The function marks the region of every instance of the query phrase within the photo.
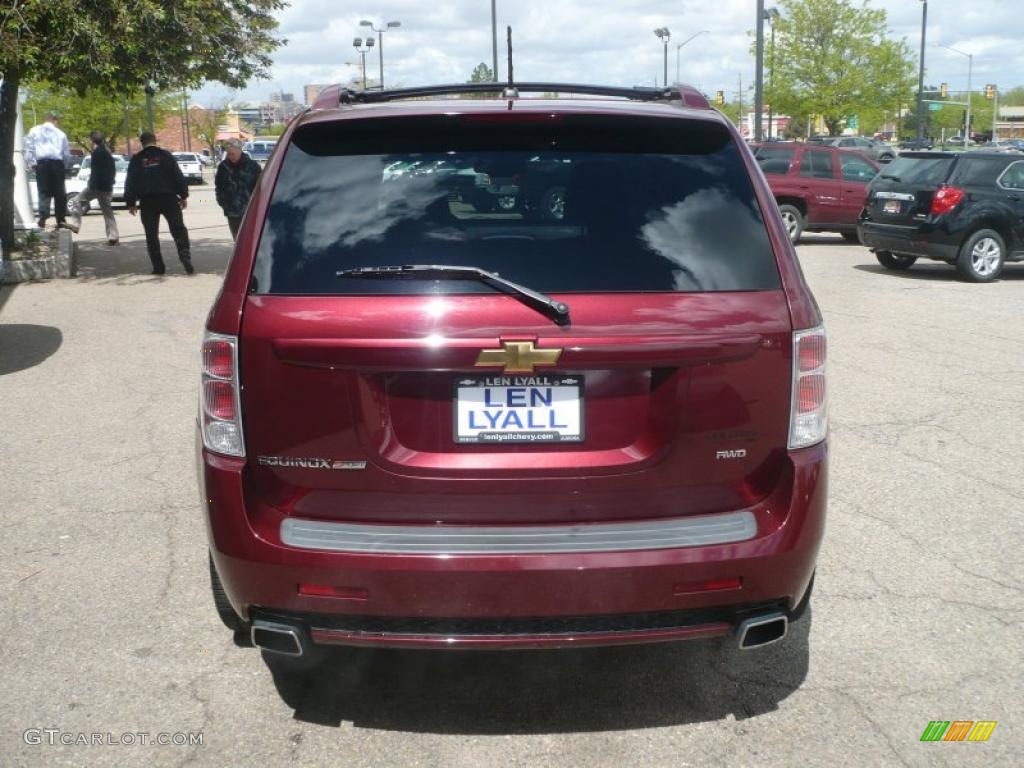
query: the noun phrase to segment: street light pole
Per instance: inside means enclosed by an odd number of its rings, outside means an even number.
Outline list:
[[[492,60],[493,66],[492,70],[493,78],[493,82],[498,82],[498,51],[497,36],[496,13],[496,0],[491,0],[492,43]]]
[[[662,27],[654,30],[654,34],[663,42],[663,86],[667,87],[667,47],[671,35],[670,30],[666,27]]]
[[[148,131],[155,134],[154,123],[153,98],[155,91],[150,81],[147,81],[144,90],[146,98],[146,107],[147,113]]]
[[[917,134],[919,141],[924,139],[924,112],[923,89],[925,66],[926,31],[927,11],[927,0],[922,0],[923,4],[922,13],[921,42],[919,62],[919,77],[917,99]]]
[[[368,27],[378,35],[379,43],[378,54],[379,52],[379,68],[380,90],[384,91],[384,75],[383,60],[384,32],[390,29],[401,27],[401,21],[391,21],[386,23],[380,28],[376,28],[371,21],[365,20],[360,20],[360,26]]]
[[[754,134],[754,142],[761,142],[763,137],[762,126],[763,98],[763,70],[764,48],[764,25],[765,15],[764,0],[757,0],[755,77]]]
[[[361,85],[363,91],[367,90],[366,71],[366,54],[374,45],[374,37],[366,38],[364,48],[364,42],[362,38],[356,37],[353,42],[354,49],[360,54],[361,60],[361,76],[362,80]]]
[[[968,63],[967,94],[964,137],[964,147],[966,148],[970,143],[970,130],[971,110],[973,54],[968,53],[949,46],[941,46],[948,50],[967,57]]]
[[[676,45],[676,83],[680,83],[680,49],[695,38],[703,34],[708,34],[709,30],[701,30],[682,42]]]
[[[774,69],[775,47],[775,31],[776,21],[780,16],[779,11],[773,7],[767,11],[767,17],[771,24],[771,32],[769,62],[769,90],[768,121],[768,138],[771,139],[773,134],[773,108],[775,100],[774,95]]]

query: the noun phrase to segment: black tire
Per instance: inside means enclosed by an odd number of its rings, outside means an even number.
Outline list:
[[[805,224],[804,217],[800,210],[792,205],[784,204],[779,206],[779,211],[788,234],[791,241],[794,245],[798,243],[803,231]]]
[[[858,236],[857,232],[842,232],[842,237],[848,242],[856,244],[860,244],[859,236]]]
[[[566,191],[565,187],[557,186],[548,189],[544,194],[541,201],[540,210],[540,215],[543,220],[558,221],[564,219],[565,211],[565,195]]]
[[[877,251],[875,254],[878,261],[881,265],[887,269],[895,271],[904,271],[909,269],[916,262],[917,257],[901,254],[896,254],[886,251]]]
[[[217,613],[224,625],[229,629],[237,633],[246,633],[249,625],[236,614],[227,597],[211,556],[208,554],[212,596]]]
[[[994,281],[1001,272],[1005,263],[1006,247],[1002,237],[995,230],[982,229],[973,233],[964,243],[956,263],[957,269],[962,279],[971,282],[981,283]]]

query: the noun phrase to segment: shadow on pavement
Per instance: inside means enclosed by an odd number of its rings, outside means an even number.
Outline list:
[[[12,294],[17,284],[7,284],[9,285],[0,284],[0,313]]]
[[[923,263],[919,262],[907,270],[890,270],[883,267],[879,264],[860,264],[854,265],[854,269],[861,271],[898,278],[927,281],[962,282],[966,285],[972,284],[960,280],[955,267],[941,263]],[[1006,264],[996,282],[1004,280],[1024,280],[1024,264]]]
[[[167,270],[165,277],[151,275],[152,267],[147,254],[143,234],[122,237],[120,246],[109,246],[102,240],[79,241],[76,245],[78,271],[77,278],[81,281],[100,281],[125,284],[142,282],[159,281],[170,277],[185,276],[173,242],[166,234],[162,232],[161,251]],[[190,228],[192,259],[197,274],[223,274],[232,252],[233,244],[230,240],[202,238],[202,228]],[[223,231],[224,227],[217,227],[217,231]]]
[[[294,711],[297,720],[336,727],[346,720],[361,728],[443,734],[549,734],[657,727],[720,720],[731,714],[739,720],[771,712],[803,683],[808,671],[811,613],[809,609],[783,642],[754,651],[739,651],[731,635],[721,640],[559,651],[406,651],[338,648],[329,650],[325,663],[314,672],[296,673],[269,654],[263,655],[281,697]]]
[[[55,327],[30,324],[0,324],[0,376],[28,369],[40,364],[56,352],[62,344],[63,339],[61,331]]]

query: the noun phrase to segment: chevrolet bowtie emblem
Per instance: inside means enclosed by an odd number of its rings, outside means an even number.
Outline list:
[[[536,349],[532,341],[504,342],[502,349],[482,349],[475,364],[479,367],[502,367],[506,373],[532,373],[536,365],[555,365],[558,361],[562,350],[558,348],[552,349]]]

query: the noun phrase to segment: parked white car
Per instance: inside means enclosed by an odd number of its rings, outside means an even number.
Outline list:
[[[112,202],[124,202],[124,191],[129,162],[120,154],[113,155],[115,163],[115,179],[112,192]],[[86,188],[91,174],[91,157],[86,156],[76,176],[66,181],[65,186],[69,199]],[[88,203],[83,208],[83,213],[87,213],[92,205]]]
[[[187,182],[203,183],[203,164],[198,154],[191,152],[174,152],[172,153],[180,168]]]

